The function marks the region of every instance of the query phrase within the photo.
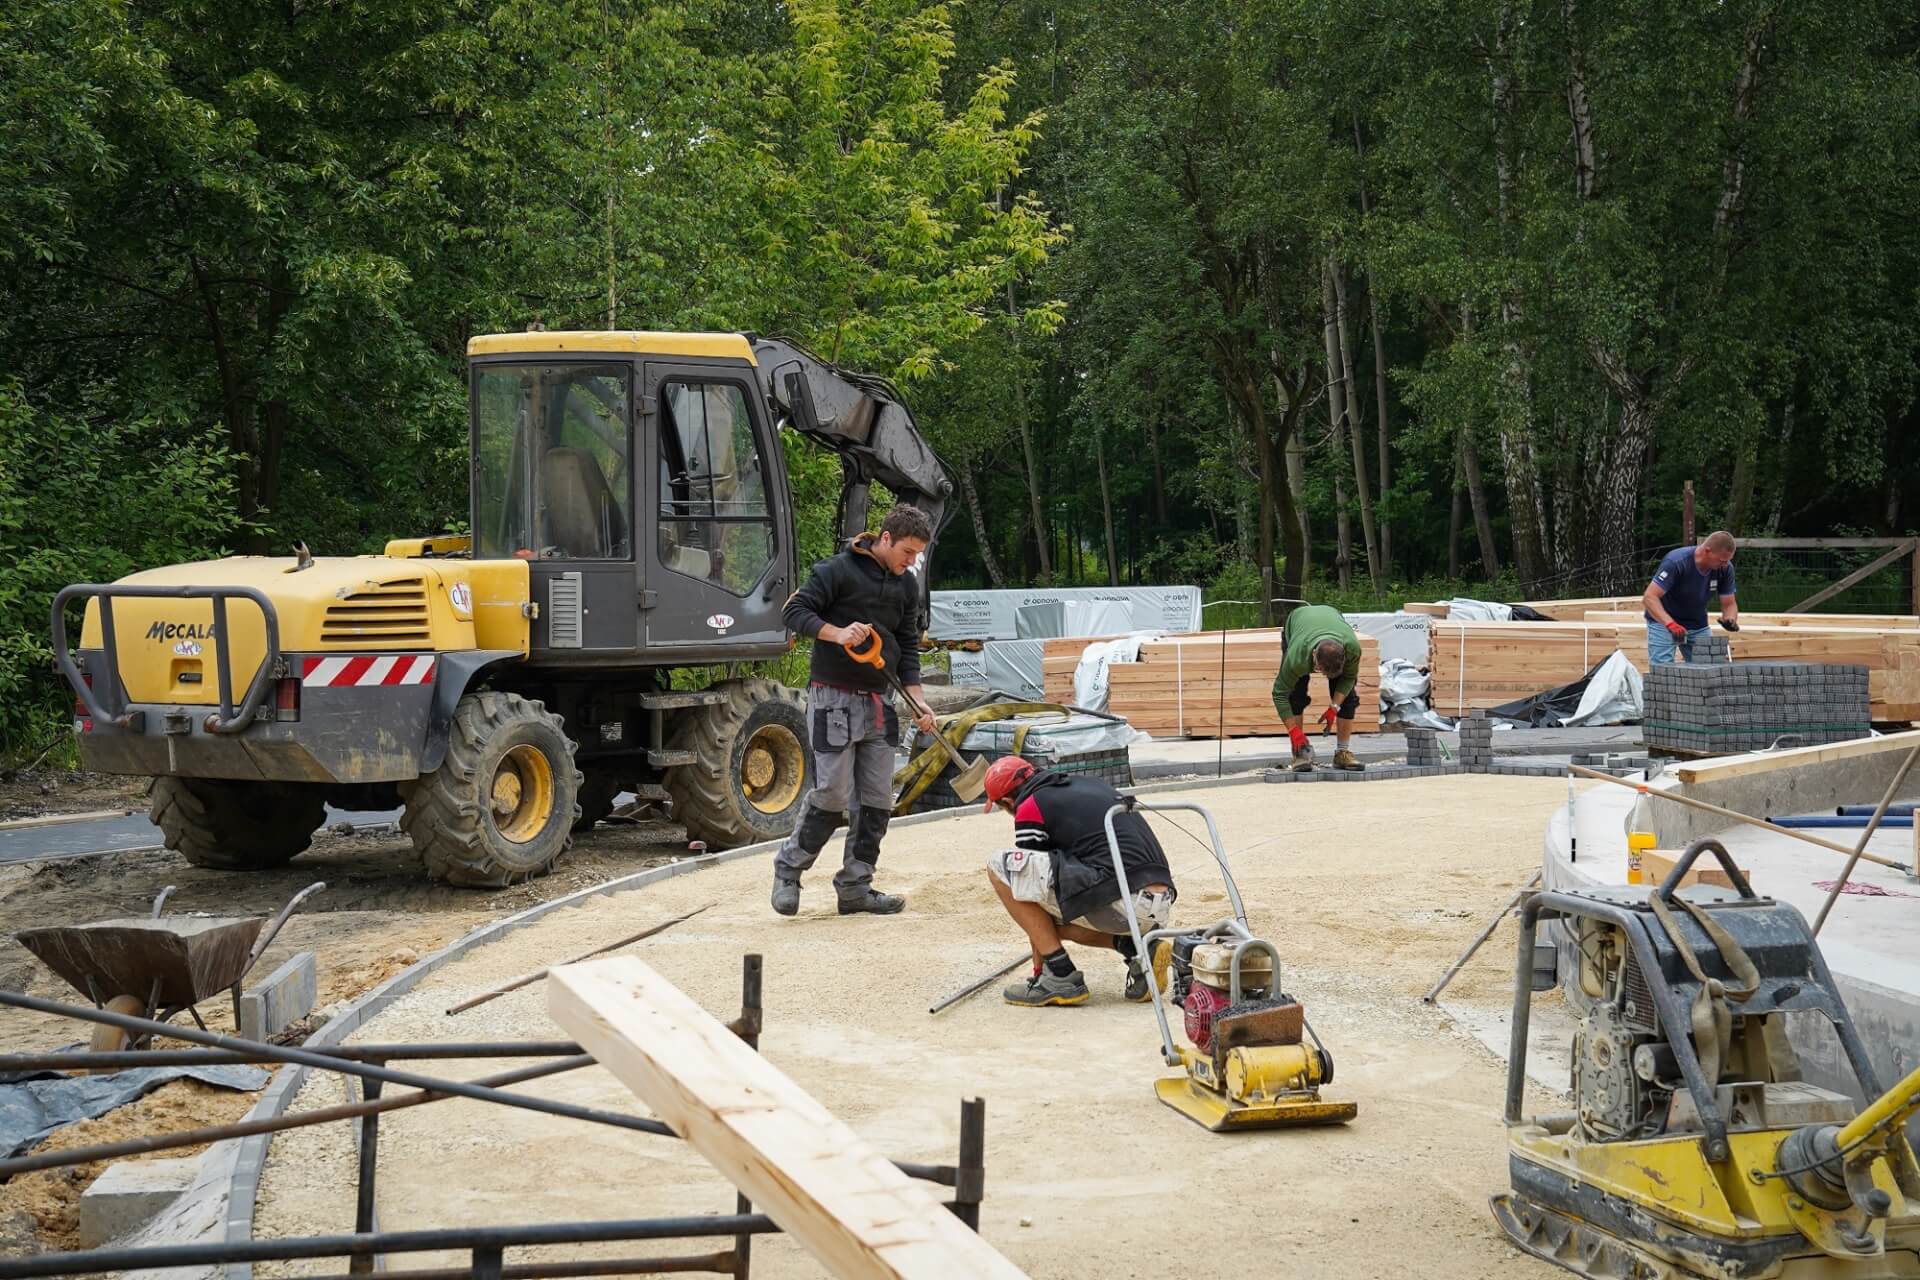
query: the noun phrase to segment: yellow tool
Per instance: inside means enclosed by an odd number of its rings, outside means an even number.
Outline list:
[[[1695,841],[1658,888],[1535,892],[1523,903],[1506,1111],[1512,1191],[1492,1198],[1493,1216],[1522,1250],[1584,1276],[1724,1280],[1897,1280],[1920,1277],[1920,1171],[1903,1125],[1920,1107],[1920,1070],[1884,1091],[1803,917],[1791,906],[1756,896],[1719,841]],[[1576,968],[1562,985],[1583,1016],[1574,1042],[1572,1114],[1522,1117],[1530,992],[1555,985],[1533,954],[1540,921],[1560,921]],[[1804,1081],[1786,1025],[1795,1014],[1822,1015],[1862,1094],[1876,1099],[1858,1112],[1848,1096]],[[1737,888],[1676,890],[1697,857],[1710,850]],[[1796,1031],[1822,1019],[1794,1020]]]
[[[1156,929],[1142,935],[1132,912],[1126,912],[1137,953],[1153,957],[1146,974],[1167,1064],[1179,1070],[1154,1082],[1161,1101],[1212,1131],[1221,1132],[1346,1122],[1357,1116],[1357,1103],[1322,1101],[1319,1088],[1333,1079],[1333,1061],[1306,1019],[1301,1004],[1281,989],[1281,964],[1275,946],[1251,934],[1216,824],[1210,812],[1196,803],[1152,804],[1129,797],[1106,814],[1108,843],[1120,885],[1128,883],[1112,820],[1125,810],[1196,812],[1204,819],[1234,914],[1200,930]],[[1188,1044],[1175,1043],[1164,1006],[1168,1000],[1182,1008]]]

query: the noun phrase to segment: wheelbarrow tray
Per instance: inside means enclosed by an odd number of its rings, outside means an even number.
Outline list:
[[[132,995],[146,1002],[153,994],[156,978],[160,985],[150,1007],[159,1010],[179,1010],[233,986],[247,971],[251,951],[266,918],[176,916],[159,918],[115,918],[77,926],[60,926],[20,931],[16,936],[22,945],[78,991],[104,1003],[119,995]]]

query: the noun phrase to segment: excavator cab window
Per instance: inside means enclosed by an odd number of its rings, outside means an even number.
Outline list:
[[[626,559],[632,557],[630,373],[618,365],[488,365],[477,368],[474,380],[474,500],[476,555],[486,558],[593,560]]]
[[[673,380],[661,387],[659,554],[664,568],[708,581],[744,597],[758,584],[776,555],[762,456],[754,434],[745,389],[733,382],[701,382]]]

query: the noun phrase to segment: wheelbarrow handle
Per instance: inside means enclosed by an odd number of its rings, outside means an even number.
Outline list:
[[[303,900],[327,887],[325,882],[315,882],[294,895],[256,942],[248,957],[242,977],[249,972],[269,947],[286,922]]]

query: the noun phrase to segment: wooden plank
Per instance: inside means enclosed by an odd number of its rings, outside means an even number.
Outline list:
[[[1692,785],[1699,782],[1716,782],[1805,765],[1867,757],[1904,748],[1910,749],[1920,738],[1920,730],[1834,744],[1725,757],[1701,765],[1681,767],[1675,771],[1681,783]]]
[[[943,1206],[925,1186],[908,1178],[806,1092],[640,959],[620,957],[554,968],[549,979],[548,1014],[800,1244],[834,1277],[941,1280],[952,1277],[1022,1278],[1025,1274]]]

